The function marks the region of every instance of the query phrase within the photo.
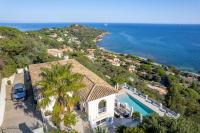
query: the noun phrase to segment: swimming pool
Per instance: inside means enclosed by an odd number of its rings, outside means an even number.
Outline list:
[[[143,116],[147,116],[154,112],[154,111],[147,107],[143,104],[134,98],[126,94],[122,94],[122,95],[117,96],[117,98],[119,101],[119,102],[124,104],[127,103],[130,108],[133,107],[134,112],[140,112]]]

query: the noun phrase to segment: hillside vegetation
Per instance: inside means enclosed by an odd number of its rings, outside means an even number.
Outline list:
[[[71,25],[71,26],[63,28],[41,29],[43,30],[28,32],[30,36],[37,37],[35,38],[40,38],[41,41],[45,43],[44,44],[50,48],[59,48],[63,46],[64,45],[69,46],[76,49],[77,50],[91,48],[96,48],[96,43],[99,38],[99,36],[104,32],[103,30],[99,30],[80,25]]]
[[[36,38],[30,36],[26,33],[13,28],[4,27],[0,27],[0,37],[1,35],[0,42],[0,59],[1,71],[4,77],[9,75],[16,71],[16,68],[19,68],[27,66],[28,64],[35,63],[39,63],[48,61],[52,59],[54,57],[49,57],[46,51],[46,47],[42,41]]]
[[[155,99],[174,111],[180,113],[181,117],[178,120],[165,117],[161,117],[154,115],[144,118],[144,121],[136,128],[119,127],[118,131],[126,133],[135,132],[173,133],[177,132],[182,133],[195,133],[200,132],[200,77],[190,74],[182,72],[173,67],[161,65],[157,65],[151,60],[145,60],[132,55],[115,54],[101,49],[96,46],[96,42],[104,36],[105,31],[78,25],[74,25],[64,28],[56,28],[44,29],[37,31],[22,32],[14,28],[0,27],[0,71],[4,77],[9,75],[16,71],[16,68],[24,67],[29,64],[45,62],[58,59],[47,54],[47,48],[59,48],[70,47],[75,51],[66,53],[77,60],[89,69],[108,82],[113,85],[126,82],[135,87],[143,93],[154,99]],[[167,91],[167,95],[162,95],[148,87],[147,84],[153,82],[165,87]],[[94,59],[88,59],[89,54],[88,49],[94,49]],[[121,65],[119,67],[112,64],[114,59]],[[135,70],[132,72],[128,71],[130,66],[134,66]]]

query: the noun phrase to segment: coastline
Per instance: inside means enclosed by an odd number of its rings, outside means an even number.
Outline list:
[[[165,51],[159,52],[159,50],[155,50],[155,53],[159,53],[154,56],[154,54],[150,49],[151,53],[146,53],[145,49],[150,48],[147,46],[142,46],[141,44],[141,49],[139,45],[139,48],[140,49],[136,49],[135,48],[136,52],[131,52],[133,50],[134,51],[134,48],[133,49],[129,48],[128,50],[131,49],[129,53],[130,53],[135,56],[143,58],[145,57],[151,59],[155,57],[157,63],[164,64],[162,65],[169,66],[176,66],[177,70],[185,71],[190,73],[194,73],[200,75],[199,58],[199,53],[195,52],[196,53],[187,52],[186,55],[188,55],[183,57],[179,55],[183,53],[181,51],[177,51],[179,56],[180,57],[176,56],[176,52],[171,54],[168,53],[169,57],[165,53]],[[45,28],[49,28],[53,27],[56,28],[67,27],[72,24],[76,24],[76,23],[76,22],[72,23],[66,23],[68,22],[64,23],[27,23],[11,23],[13,24],[7,23],[0,24],[0,25],[8,27],[14,27],[20,30],[21,31],[28,31],[37,30],[35,31]],[[120,30],[116,30],[117,26],[131,26],[130,29],[133,26],[137,28],[138,26],[140,27],[147,26],[147,27],[156,25],[161,26],[160,24],[148,24],[138,23],[128,24],[118,23],[114,24],[110,23],[106,26],[102,23],[77,23],[77,24],[81,25],[84,25],[93,28],[101,30],[101,29],[105,32],[109,32],[115,34],[115,31],[120,32]],[[118,41],[114,41],[112,46],[112,43],[111,46],[115,48],[115,44],[119,43]],[[123,45],[129,45],[128,43],[126,44],[126,42],[122,41],[122,47],[126,47]],[[171,28],[171,25],[161,24],[164,26],[170,26]],[[120,52],[121,47],[118,48],[118,52]],[[172,26],[178,28],[178,29],[181,27],[177,27],[177,25]],[[141,54],[137,54],[137,51],[142,53]],[[156,27],[151,27],[155,30],[156,30]],[[188,43],[187,39],[183,40]],[[137,45],[133,47],[135,47],[138,48],[138,45]],[[184,27],[184,26],[180,28],[186,29]],[[188,44],[192,43],[190,40]],[[164,56],[158,56],[160,55],[166,55]],[[198,42],[200,41],[197,37]],[[116,46],[116,50],[117,48],[119,46]],[[172,48],[172,50],[177,50]],[[100,43],[98,44],[102,44],[104,43]],[[101,47],[103,46],[105,45],[101,45]],[[109,49],[109,45],[107,48]],[[122,53],[126,53],[126,51]],[[200,25],[199,27],[196,28],[200,28]],[[109,40],[112,41],[112,40],[113,39]],[[173,47],[173,46],[174,45],[170,46]],[[168,48],[167,45],[166,48]],[[142,51],[139,50],[142,49]],[[197,31],[199,30],[194,30]],[[200,34],[195,34],[198,35]],[[180,38],[183,39],[185,38]],[[194,48],[196,47],[191,47]],[[161,53],[163,54],[158,54]],[[152,55],[153,57],[150,56]],[[170,56],[173,55],[175,56]],[[156,58],[158,57],[159,59]]]
[[[106,32],[101,35],[101,39],[96,42],[96,44],[97,48],[98,48],[112,54],[121,55],[119,54],[125,55],[129,55],[126,53],[121,53],[109,50],[104,47],[100,46],[98,43],[99,43],[103,40],[106,35],[110,34],[112,33]],[[191,74],[193,76],[200,77],[200,73],[192,71],[182,69],[176,66],[174,67],[182,73],[187,74]],[[169,65],[163,64],[153,61],[153,63],[151,64],[156,65],[167,67],[173,66],[174,65]],[[138,58],[142,60],[147,60],[151,58],[147,58],[140,56],[136,56],[138,55],[130,54],[133,56]]]
[[[112,34],[110,32],[104,31],[102,35],[104,35],[99,38],[99,40],[97,37],[96,42],[96,46],[107,51],[108,52],[115,54],[120,54],[127,55],[127,53],[123,54],[125,53],[121,53],[109,50],[104,47],[100,46],[98,43],[102,41],[106,35]],[[197,69],[196,71],[189,69],[187,69],[175,66],[177,68],[175,69],[182,71],[180,72],[191,74],[196,76],[200,76],[200,71],[199,73]],[[174,66],[173,64],[164,64],[156,62],[154,62],[154,65],[159,65],[166,66],[170,67],[168,66]],[[147,58],[133,54],[130,54],[138,58],[145,60],[149,59]],[[25,32],[26,31],[32,31],[31,29],[27,29],[31,27],[29,27],[24,31],[23,29],[22,31],[20,27],[14,27],[16,28],[21,31]],[[36,31],[41,29],[44,28],[44,27],[40,28],[42,27],[36,27],[39,29],[33,29],[36,30]],[[6,25],[2,25],[8,27],[13,27],[13,26]],[[69,26],[65,24],[67,23],[62,23],[62,25],[67,26]],[[95,28],[98,29],[102,29],[100,28]],[[46,27],[46,28],[50,28],[48,27]],[[52,26],[55,27],[57,26]],[[13,24],[15,24],[14,22]]]

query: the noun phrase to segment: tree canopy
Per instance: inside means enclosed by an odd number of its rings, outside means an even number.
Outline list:
[[[41,77],[42,75],[42,80],[37,83],[42,89],[41,93],[43,98],[40,102],[39,105],[42,109],[48,106],[50,102],[52,102],[51,98],[55,98],[55,101],[52,113],[52,119],[54,123],[57,127],[60,127],[60,122],[64,120],[64,122],[65,126],[70,127],[70,126],[75,124],[76,122],[76,117],[73,111],[74,104],[78,102],[78,98],[77,93],[78,90],[83,88],[84,87],[84,83],[82,82],[83,76],[79,74],[75,73],[72,73],[71,70],[72,65],[67,64],[63,66],[59,65],[52,65],[51,68],[43,68],[42,70]],[[64,114],[64,119],[60,116]]]

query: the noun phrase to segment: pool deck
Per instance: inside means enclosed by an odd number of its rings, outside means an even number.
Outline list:
[[[161,111],[159,107],[153,105],[147,100],[141,97],[136,94],[134,94],[134,92],[129,90],[125,88],[124,88],[122,89],[121,89],[117,95],[120,95],[126,93],[133,97],[134,98],[139,101],[146,106],[161,116],[164,116],[166,114],[162,111]]]

